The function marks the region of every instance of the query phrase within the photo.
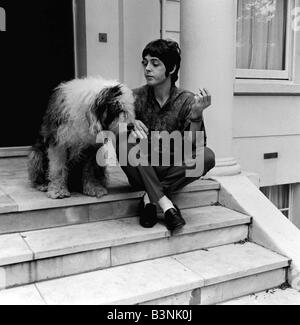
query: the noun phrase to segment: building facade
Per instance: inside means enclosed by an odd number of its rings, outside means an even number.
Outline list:
[[[171,38],[180,42],[183,58],[179,86],[196,92],[198,87],[207,87],[212,94],[213,104],[205,113],[205,118],[208,136],[208,144],[216,153],[219,170],[226,174],[237,173],[240,165],[242,171],[258,174],[262,190],[283,213],[300,228],[300,17],[300,0],[122,0],[69,0],[73,17],[72,33],[74,56],[69,56],[70,61],[74,62],[74,72],[68,69],[70,76],[101,75],[106,78],[118,79],[133,88],[144,83],[141,55],[142,50],[149,41],[160,37]],[[7,10],[3,4],[1,12],[1,28],[9,34],[9,22]],[[2,155],[9,155],[7,148],[22,148],[24,143],[2,144]],[[55,73],[60,78],[69,78],[60,74]]]

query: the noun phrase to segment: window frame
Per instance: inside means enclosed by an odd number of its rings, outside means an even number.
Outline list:
[[[279,209],[282,213],[287,211],[288,213],[287,219],[291,221],[292,221],[293,217],[292,219],[292,214],[293,198],[293,189],[292,184],[289,184],[289,201],[288,206],[289,204],[288,208]]]
[[[289,210],[288,214],[289,214],[288,218],[292,223],[294,220],[294,213],[293,209],[294,203],[294,188],[293,184],[290,184],[289,193]]]
[[[296,5],[296,0],[284,0],[288,1],[287,8],[286,34],[285,51],[285,56],[286,60],[285,65],[285,70],[270,70],[248,69],[240,69],[236,68],[236,80],[276,80],[291,81],[293,76],[292,71],[293,73],[293,55],[294,43],[293,39],[294,39],[293,35],[294,33],[292,27],[292,18],[291,16],[292,10]],[[236,7],[236,14],[238,11],[238,0],[235,1]],[[235,22],[235,28],[237,31],[237,25]]]
[[[288,193],[289,197],[288,202],[288,207],[286,208],[281,208],[281,209],[277,207],[278,210],[283,213],[287,211],[288,212],[288,216],[286,218],[292,222],[293,220],[293,203],[294,197],[293,184],[281,184],[284,185],[288,185]],[[260,188],[261,192],[276,206],[271,200],[271,197],[267,197],[262,191],[262,188],[266,188],[273,187],[273,186],[264,186]],[[279,187],[281,185],[275,185],[274,186]]]

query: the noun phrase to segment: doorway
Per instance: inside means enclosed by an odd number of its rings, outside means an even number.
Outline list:
[[[0,33],[0,148],[30,146],[34,143],[39,131],[43,115],[46,109],[48,101],[53,89],[61,82],[75,78],[74,32],[73,11],[73,0],[29,0],[25,1],[13,0],[0,0],[0,6],[5,11],[6,21],[6,31]]]

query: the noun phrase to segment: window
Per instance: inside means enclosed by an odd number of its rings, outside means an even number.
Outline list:
[[[237,27],[236,56],[237,78],[248,79],[290,79],[292,43],[291,38],[292,31],[290,14],[292,7],[292,0],[238,0],[237,5]]]
[[[279,186],[263,187],[260,189],[265,196],[289,219],[292,220],[291,210],[292,204],[292,185],[281,185]]]

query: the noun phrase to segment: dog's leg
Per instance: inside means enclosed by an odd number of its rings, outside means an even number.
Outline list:
[[[64,148],[57,146],[50,146],[48,150],[49,166],[49,180],[47,196],[53,199],[60,199],[72,196],[68,190],[67,186],[68,170],[66,166],[67,156],[66,150]]]
[[[28,175],[31,185],[38,190],[43,192],[47,192],[48,186],[47,175],[48,165],[46,148],[44,147],[41,139],[39,139],[36,144],[32,147],[28,156],[27,166],[28,168]]]
[[[36,185],[36,189],[42,192],[47,192],[48,190],[48,184],[46,183],[40,185]]]
[[[88,156],[83,168],[83,193],[86,195],[100,198],[108,193],[106,187],[107,183],[106,174],[106,168],[98,166],[96,160],[96,156],[97,150],[93,150]]]

